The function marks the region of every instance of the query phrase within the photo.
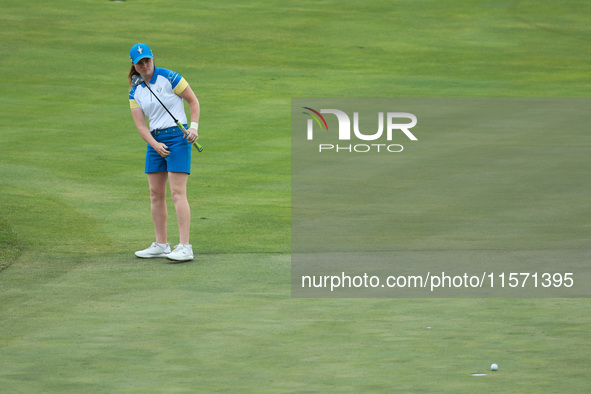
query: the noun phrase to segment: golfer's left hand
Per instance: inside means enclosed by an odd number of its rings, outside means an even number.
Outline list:
[[[187,141],[191,143],[195,142],[198,138],[198,132],[197,130],[193,128],[190,128],[187,130],[188,134],[186,137]]]

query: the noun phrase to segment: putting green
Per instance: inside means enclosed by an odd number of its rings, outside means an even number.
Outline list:
[[[586,299],[291,299],[290,294],[290,105],[291,97],[585,97],[589,91],[589,4],[581,1],[316,1],[285,2],[276,0],[210,2],[149,0],[119,2],[90,0],[41,2],[26,0],[2,3],[0,103],[0,387],[7,392],[335,391],[372,392],[496,392],[589,391],[588,373],[591,313]],[[192,211],[192,240],[197,256],[193,263],[170,265],[161,260],[137,260],[132,253],[153,241],[147,184],[143,169],[145,146],[134,128],[127,102],[128,50],[136,42],[147,42],[155,52],[157,66],[174,69],[187,79],[201,101],[200,140],[205,152],[193,154],[193,171],[188,185]],[[173,209],[169,209],[169,237],[173,244],[178,237]],[[418,222],[406,224],[406,230],[422,235],[427,229]],[[483,377],[471,377],[472,372],[487,372],[494,361],[500,370]],[[483,230],[474,227],[461,229],[465,235]]]

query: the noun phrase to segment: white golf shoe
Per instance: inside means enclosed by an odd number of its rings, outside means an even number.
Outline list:
[[[192,249],[192,245],[178,244],[172,252],[166,255],[166,259],[173,261],[188,261],[193,260],[194,256]]]
[[[166,243],[164,247],[155,242],[153,242],[150,247],[146,248],[146,249],[135,252],[135,255],[139,258],[155,258],[166,257],[171,251],[169,244],[170,243]]]

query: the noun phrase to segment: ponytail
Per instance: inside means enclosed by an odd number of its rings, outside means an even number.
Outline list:
[[[130,88],[131,88],[131,78],[135,75],[140,75],[136,70],[133,64],[131,65],[131,69],[128,76],[128,80]]]

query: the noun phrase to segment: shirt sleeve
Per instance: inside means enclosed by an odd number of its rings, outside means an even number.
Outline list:
[[[166,77],[170,83],[174,93],[179,95],[185,90],[189,83],[177,72],[166,69],[159,69],[162,75]]]
[[[135,86],[131,88],[129,92],[129,98],[130,108],[132,109],[141,107],[139,105],[135,99],[135,94],[136,88]]]
[[[174,88],[173,86],[173,90],[175,94],[179,95],[185,90],[188,85],[188,83],[182,76],[180,80]]]

